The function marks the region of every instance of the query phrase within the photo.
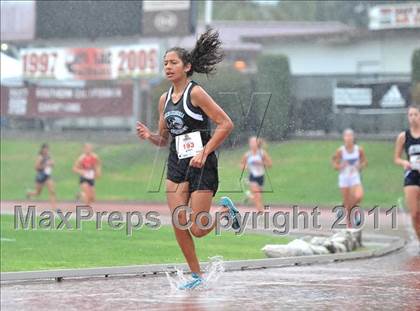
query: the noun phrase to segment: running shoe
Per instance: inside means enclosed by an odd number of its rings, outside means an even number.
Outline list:
[[[239,211],[238,210],[235,206],[231,199],[227,197],[222,197],[220,201],[220,205],[224,206],[224,207],[228,208],[229,214],[231,216],[232,220],[232,227],[234,230],[238,230],[240,228],[240,224],[237,216],[239,215]]]
[[[180,290],[187,290],[196,288],[198,286],[204,282],[204,280],[201,276],[196,273],[191,273],[192,279],[193,280],[188,281],[184,284],[180,286],[179,287]]]

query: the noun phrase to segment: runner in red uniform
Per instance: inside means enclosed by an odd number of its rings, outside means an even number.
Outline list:
[[[96,194],[95,193],[95,179],[101,176],[101,167],[100,160],[97,154],[94,153],[92,145],[88,143],[84,145],[84,151],[82,155],[78,158],[73,167],[74,172],[80,175],[80,196],[85,204],[89,205],[95,201]]]

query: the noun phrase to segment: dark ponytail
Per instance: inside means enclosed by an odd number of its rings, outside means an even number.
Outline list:
[[[175,47],[167,50],[165,54],[172,51],[177,53],[178,56],[182,61],[185,65],[189,63],[191,64],[191,69],[187,73],[187,77],[192,76],[194,72],[201,73],[209,74],[215,72],[215,65],[222,61],[224,56],[223,52],[221,48],[221,44],[218,31],[214,31],[213,29],[209,29],[199,37],[193,50],[189,52],[185,49],[179,47]]]

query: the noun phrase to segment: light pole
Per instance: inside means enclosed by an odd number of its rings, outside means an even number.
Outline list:
[[[207,31],[211,26],[212,21],[213,5],[213,1],[211,0],[206,0],[205,5],[205,26]]]

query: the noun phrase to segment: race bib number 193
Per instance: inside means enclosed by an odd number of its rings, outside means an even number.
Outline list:
[[[181,159],[193,157],[198,154],[202,149],[203,151],[203,146],[200,133],[199,131],[195,132],[189,133],[182,135],[176,136],[175,138],[176,148],[179,160],[180,159]]]
[[[411,155],[410,158],[410,164],[412,169],[415,170],[420,171],[420,155]]]

